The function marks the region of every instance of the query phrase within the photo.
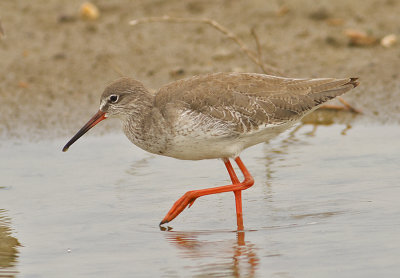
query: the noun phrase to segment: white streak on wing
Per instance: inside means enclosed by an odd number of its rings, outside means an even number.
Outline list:
[[[203,114],[188,110],[185,110],[180,114],[178,122],[176,125],[176,129],[177,129],[179,133],[194,136],[200,136],[200,138],[213,137],[221,135],[222,136],[227,134],[230,130],[229,123],[225,123],[212,117]]]

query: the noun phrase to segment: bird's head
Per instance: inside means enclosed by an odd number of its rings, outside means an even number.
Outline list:
[[[131,78],[120,78],[107,86],[102,94],[100,101],[100,107],[97,113],[78,131],[64,147],[63,152],[67,151],[69,147],[90,129],[103,120],[109,117],[118,117],[122,118],[131,114],[129,113],[134,113],[148,94],[148,92],[145,88],[142,83]]]
[[[148,93],[143,84],[138,81],[131,78],[122,78],[113,82],[106,87],[100,99],[100,107],[99,111],[104,112],[106,117],[110,117],[114,116],[121,117],[128,115],[136,110],[135,108],[138,107]]]

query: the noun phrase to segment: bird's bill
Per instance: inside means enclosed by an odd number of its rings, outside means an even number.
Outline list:
[[[100,110],[76,133],[64,147],[62,151],[65,152],[67,151],[69,147],[83,135],[93,127],[97,124],[103,120],[107,118],[107,117],[106,113]]]

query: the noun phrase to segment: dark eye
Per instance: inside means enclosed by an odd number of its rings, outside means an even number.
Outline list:
[[[109,98],[110,103],[116,103],[118,101],[119,97],[118,95],[110,95]]]

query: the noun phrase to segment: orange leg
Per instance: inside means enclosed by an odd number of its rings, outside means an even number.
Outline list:
[[[241,194],[241,190],[236,190],[238,191],[233,191],[235,195],[236,212],[237,216],[237,222],[238,230],[242,230],[244,229],[243,220],[242,205]],[[224,162],[229,174],[233,184],[239,184],[240,182],[236,175],[232,166],[228,158]]]
[[[224,186],[199,190],[189,191],[184,194],[181,198],[177,200],[164,218],[160,223],[160,225],[167,223],[171,221],[181,213],[187,206],[191,207],[196,199],[199,197],[207,195],[233,191],[235,195],[236,205],[237,219],[238,229],[243,231],[243,217],[242,210],[241,191],[246,189],[250,187],[254,184],[254,179],[248,171],[239,157],[234,159],[243,174],[244,178],[243,182],[239,182],[239,180],[236,175],[228,159],[224,160],[225,165],[227,169],[233,184]]]

